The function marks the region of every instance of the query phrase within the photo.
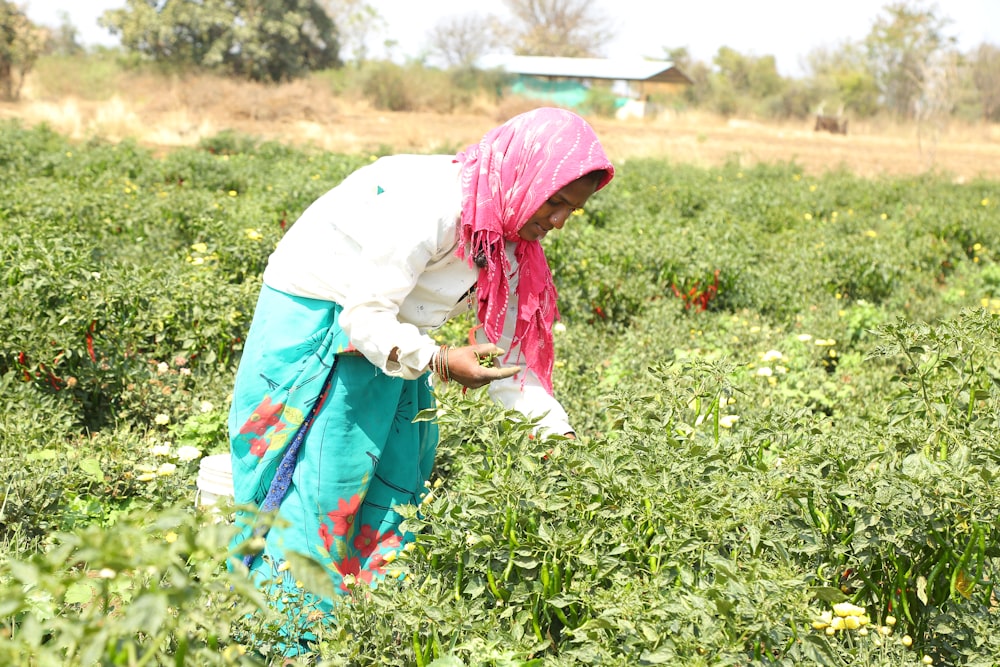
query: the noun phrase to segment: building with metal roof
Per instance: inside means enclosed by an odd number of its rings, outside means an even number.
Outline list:
[[[477,64],[480,69],[494,69],[503,71],[513,76],[510,86],[510,93],[530,98],[544,100],[572,108],[583,105],[594,82],[603,81],[617,97],[616,106],[630,115],[647,115],[654,109],[645,107],[645,101],[653,90],[691,84],[692,80],[668,61],[637,59],[616,59],[499,55],[489,55],[481,58]]]
[[[483,69],[501,69],[512,74],[546,77],[607,80],[633,82],[649,82],[679,84],[691,84],[692,80],[675,67],[672,62],[640,59],[616,59],[499,55],[488,55],[480,59],[479,66]]]

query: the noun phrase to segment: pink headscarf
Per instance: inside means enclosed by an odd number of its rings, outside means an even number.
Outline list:
[[[463,194],[459,244],[456,254],[473,264],[485,257],[485,266],[480,267],[476,289],[478,297],[478,317],[489,340],[495,343],[500,339],[508,306],[510,268],[504,249],[504,241],[516,241],[515,256],[520,267],[517,288],[517,318],[512,345],[518,343],[530,370],[534,372],[548,392],[552,394],[552,369],[554,363],[552,325],[558,315],[554,282],[540,242],[522,240],[517,233],[547,200],[568,184],[594,171],[605,171],[597,189],[603,188],[613,177],[614,169],[591,127],[584,119],[569,111],[553,108],[541,108],[518,115],[487,133],[478,144],[471,145],[457,155],[456,161],[462,163],[461,180]]]

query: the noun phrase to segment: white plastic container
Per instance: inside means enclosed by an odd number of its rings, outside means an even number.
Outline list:
[[[204,457],[200,463],[198,477],[196,481],[197,488],[195,503],[197,507],[208,507],[216,505],[221,499],[233,497],[233,484],[230,455],[226,453]]]

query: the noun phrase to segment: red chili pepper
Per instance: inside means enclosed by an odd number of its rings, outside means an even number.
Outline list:
[[[468,334],[468,339],[469,345],[476,345],[477,343],[476,339],[475,334],[477,330],[483,328],[483,324],[479,324],[470,328]]]
[[[92,362],[96,363],[96,357],[94,349],[93,338],[93,334],[96,324],[96,320],[92,320],[87,332],[86,337],[86,342],[87,350]]]

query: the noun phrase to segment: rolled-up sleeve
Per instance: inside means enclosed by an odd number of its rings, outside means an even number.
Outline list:
[[[497,344],[507,352],[504,365],[520,365],[523,370],[515,376],[490,383],[488,390],[490,397],[509,409],[515,410],[529,417],[540,419],[536,431],[540,434],[547,432],[562,435],[573,431],[569,418],[561,403],[544,388],[535,373],[527,368],[526,363],[520,352],[519,345],[512,344],[513,334],[516,324],[517,308],[516,297],[512,290],[509,302],[502,335]],[[476,333],[478,342],[484,343],[489,342],[480,328]]]

